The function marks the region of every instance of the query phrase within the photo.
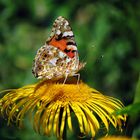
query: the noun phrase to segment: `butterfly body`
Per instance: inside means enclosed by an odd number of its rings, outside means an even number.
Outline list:
[[[47,40],[44,46],[43,46],[38,50],[34,60],[33,68],[32,71],[35,77],[39,79],[57,79],[69,76],[74,76],[85,64],[79,62],[79,58],[76,44],[74,39],[74,35],[69,24],[67,20],[60,16],[55,21],[53,25],[52,32],[50,36]]]

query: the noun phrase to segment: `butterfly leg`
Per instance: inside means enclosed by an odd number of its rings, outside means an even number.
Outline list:
[[[72,76],[77,76],[77,84],[79,84],[80,78],[80,73],[77,73]]]
[[[65,78],[63,82],[63,86],[64,85],[68,77],[68,73],[67,75],[66,73]]]

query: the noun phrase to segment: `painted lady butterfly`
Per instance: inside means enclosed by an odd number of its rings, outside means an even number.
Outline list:
[[[55,21],[53,25],[52,31],[44,46],[43,46],[38,50],[34,60],[32,71],[35,77],[39,79],[53,79],[68,78],[66,77],[71,76],[80,75],[76,73],[85,66],[85,63],[80,63],[77,49],[77,46],[74,39],[74,35],[70,26],[67,20],[61,16],[59,16]]]

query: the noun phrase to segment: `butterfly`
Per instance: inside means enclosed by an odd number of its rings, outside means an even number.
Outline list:
[[[76,76],[76,75],[80,76],[78,73],[79,70],[85,66],[85,63],[83,63],[79,62],[79,58],[78,53],[77,46],[75,41],[73,32],[69,24],[69,23],[64,17],[60,16],[54,21],[52,31],[49,37],[46,41],[44,46],[43,46],[39,49],[38,50],[33,63],[32,72],[37,79],[49,79],[53,80],[55,79],[66,78],[70,76]]]

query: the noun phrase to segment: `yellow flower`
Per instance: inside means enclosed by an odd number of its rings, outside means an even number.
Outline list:
[[[111,123],[115,128],[119,127],[120,129],[127,117],[121,115],[117,116],[113,115],[114,111],[123,107],[122,103],[116,99],[102,94],[98,91],[81,82],[79,84],[75,84],[73,81],[69,83],[65,84],[59,82],[43,81],[40,82],[32,85],[28,85],[18,89],[11,90],[0,99],[0,103],[1,113],[4,117],[7,116],[8,120],[8,124],[14,121],[21,127],[24,119],[25,114],[30,114],[32,118],[33,122],[33,126],[36,132],[49,136],[52,132],[60,139],[62,138],[66,123],[70,131],[74,130],[73,129],[72,118],[72,114],[74,114],[78,121],[80,132],[86,135],[91,133],[93,138],[100,127],[99,121],[102,121],[107,131],[109,130],[109,123]]]
[[[123,136],[107,136],[109,137],[105,137],[98,139],[101,140],[138,140],[135,138],[131,138]]]

